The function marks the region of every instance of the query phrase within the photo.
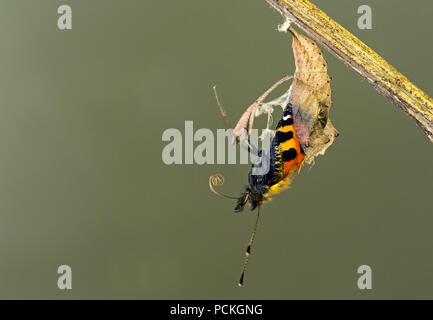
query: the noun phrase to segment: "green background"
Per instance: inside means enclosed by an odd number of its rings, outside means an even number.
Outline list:
[[[248,210],[237,215],[233,213],[234,202],[216,197],[208,190],[208,176],[218,171],[226,177],[225,193],[238,194],[246,183],[248,165],[166,165],[161,161],[162,133],[169,128],[184,130],[184,120],[193,120],[195,128],[224,128],[211,89],[215,83],[233,122],[249,104],[274,82],[295,69],[288,36],[274,30],[283,19],[262,0],[186,0],[182,1],[86,0],[1,0],[0,5],[0,149],[0,298],[31,298],[212,299],[433,298],[432,145],[415,123],[326,51],[333,91],[332,121],[341,134],[323,158],[319,157],[314,168],[302,170],[290,188],[265,206],[243,289],[236,285],[255,215]],[[316,0],[317,5],[380,54],[429,94],[432,95],[432,0],[340,1]],[[57,30],[57,6],[69,3],[73,11],[73,31]],[[57,288],[57,268],[64,263],[73,267],[73,290],[64,292]],[[357,29],[357,7],[367,3],[373,8],[373,30]],[[357,267],[365,263],[373,268],[373,290],[357,289]]]

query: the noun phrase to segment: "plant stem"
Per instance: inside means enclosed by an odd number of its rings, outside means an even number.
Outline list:
[[[363,78],[381,94],[392,102],[417,123],[433,143],[433,100],[387,62],[379,55],[308,0],[264,0],[268,3],[285,17],[295,24],[307,34]]]

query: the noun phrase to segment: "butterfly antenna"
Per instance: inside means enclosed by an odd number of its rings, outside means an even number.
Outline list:
[[[256,220],[254,228],[247,248],[245,252],[245,258],[241,273],[240,279],[237,285],[241,287],[243,285],[245,272],[248,262],[251,251],[252,245],[254,241],[257,228],[260,216],[260,204],[258,207],[258,211]]]
[[[226,129],[232,128],[232,126],[228,118],[226,110],[225,110],[220,101],[217,93],[216,86],[217,85],[213,86],[213,89],[218,107],[224,122],[226,127]]]

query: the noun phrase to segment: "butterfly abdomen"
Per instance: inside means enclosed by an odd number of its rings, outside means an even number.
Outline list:
[[[296,134],[294,126],[292,111],[292,107],[288,105],[285,110],[281,119],[278,124],[276,128],[275,139],[277,140],[278,146],[280,150],[285,174],[289,174],[293,169],[299,170],[300,168],[299,164],[301,164],[304,158],[304,154],[299,141]]]

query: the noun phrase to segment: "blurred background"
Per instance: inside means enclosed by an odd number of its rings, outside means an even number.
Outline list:
[[[211,88],[215,84],[232,121],[236,122],[248,105],[277,80],[294,71],[290,36],[275,31],[283,19],[262,0],[174,1],[106,0],[42,0],[0,1],[0,151],[0,299],[40,299],[367,299],[433,298],[433,241],[432,228],[433,146],[415,123],[335,58],[325,51],[334,90],[331,120],[341,134],[325,155],[318,158],[314,167],[303,169],[290,188],[265,206],[243,288],[236,287],[245,250],[256,215],[248,210],[234,215],[234,202],[217,197],[208,190],[208,176],[219,171],[226,177],[225,193],[238,194],[247,182],[248,165],[165,165],[162,161],[162,132],[171,127],[184,132],[184,120],[194,120],[194,128],[224,129]],[[427,0],[338,1],[316,0],[315,4],[384,57],[412,81],[432,96],[432,2]],[[60,32],[57,27],[57,9],[62,3],[72,6],[73,30]],[[57,288],[57,268],[64,263],[72,267],[73,290],[62,291]],[[373,30],[359,30],[357,8],[366,3],[373,9]],[[365,263],[373,269],[373,290],[359,290],[357,268]]]

